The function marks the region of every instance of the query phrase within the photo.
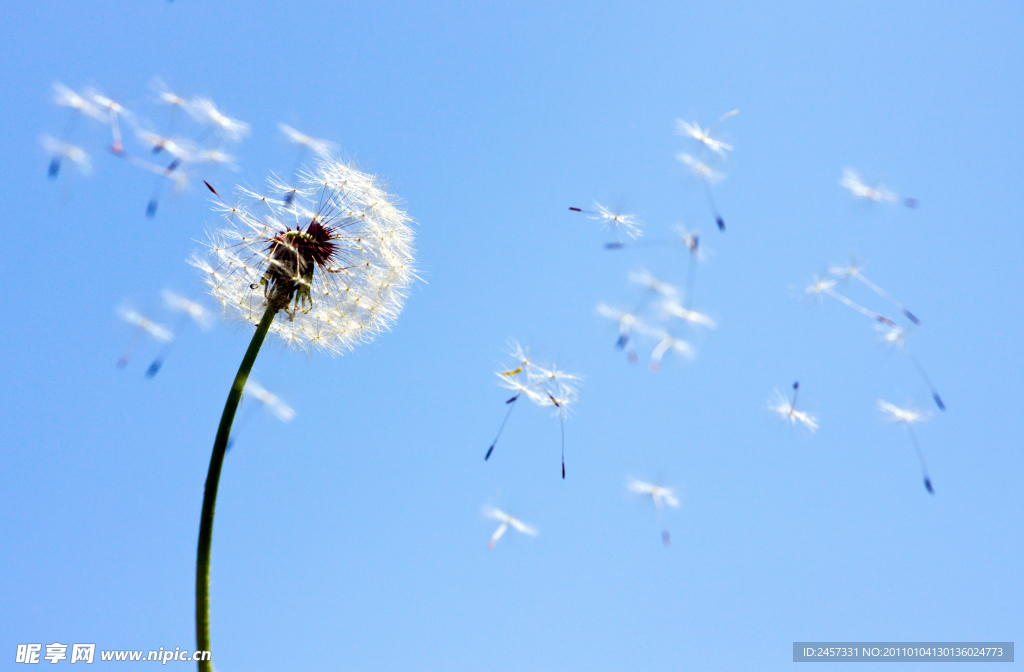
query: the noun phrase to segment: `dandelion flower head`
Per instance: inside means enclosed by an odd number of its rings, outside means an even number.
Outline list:
[[[270,331],[294,347],[339,353],[369,340],[392,324],[402,310],[405,293],[415,277],[412,221],[377,184],[375,178],[334,159],[324,157],[313,171],[302,174],[303,185],[290,204],[238,188],[246,203],[230,206],[220,201],[219,206],[228,225],[211,235],[208,258],[193,257],[192,263],[205,272],[210,294],[221,302],[224,310],[251,324],[257,324],[268,307],[278,311]]]

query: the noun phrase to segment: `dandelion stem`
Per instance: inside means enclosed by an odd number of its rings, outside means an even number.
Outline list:
[[[221,470],[234,417],[248,378],[262,344],[279,309],[272,304],[267,309],[258,326],[239,368],[228,396],[217,432],[205,487],[198,544],[196,578],[196,616],[197,650],[210,651],[209,616],[209,590],[210,558],[214,512]],[[200,660],[198,666],[200,672],[212,672],[212,663],[208,660]]]

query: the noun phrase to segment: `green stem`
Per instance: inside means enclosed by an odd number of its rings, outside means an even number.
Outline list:
[[[250,372],[276,314],[279,308],[268,307],[257,328],[240,366],[228,396],[217,432],[205,486],[198,545],[196,576],[196,624],[197,650],[211,652],[209,628],[209,580],[211,547],[214,513],[221,470],[234,417]],[[199,672],[212,672],[212,662],[208,660],[198,662]]]

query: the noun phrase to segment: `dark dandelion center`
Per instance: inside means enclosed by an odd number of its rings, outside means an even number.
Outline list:
[[[315,217],[304,230],[300,227],[282,232],[270,239],[267,251],[269,255],[268,267],[261,280],[268,303],[284,310],[294,301],[293,311],[301,308],[304,312],[311,308],[310,291],[315,270],[318,266],[325,270],[338,249],[332,239],[335,229],[322,223]]]

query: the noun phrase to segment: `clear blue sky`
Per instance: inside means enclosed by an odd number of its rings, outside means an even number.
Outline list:
[[[13,666],[16,643],[95,642],[100,650],[192,647],[195,548],[205,475],[218,418],[250,333],[235,325],[183,329],[156,378],[143,376],[159,345],[141,340],[126,368],[114,365],[134,338],[114,310],[127,301],[172,326],[160,290],[202,298],[201,278],[185,261],[218,222],[200,178],[229,194],[237,182],[260,188],[269,171],[290,175],[296,151],[276,128],[282,122],[339,144],[341,155],[383,178],[415,219],[420,275],[394,331],[344,357],[307,356],[271,344],[262,351],[253,375],[298,411],[288,425],[248,401],[222,477],[213,542],[212,633],[217,670],[343,669],[454,670],[789,669],[792,641],[1024,641],[1022,399],[1024,65],[1018,3],[854,2],[815,9],[813,3],[520,3],[509,9],[474,3],[147,2],[7,2],[2,5],[4,232],[0,484],[0,667]],[[62,136],[69,112],[52,104],[52,83],[96,87],[163,131],[166,117],[149,87],[155,75],[183,96],[207,96],[253,131],[230,149],[241,170],[198,169],[185,193],[167,189],[155,218],[144,216],[155,178],[107,152],[109,129],[81,119],[69,137],[93,156],[91,177],[65,168],[50,181],[40,135]],[[616,327],[594,313],[599,301],[626,307],[640,296],[626,274],[643,269],[684,285],[687,255],[677,246],[608,251],[597,223],[567,209],[596,201],[640,216],[647,240],[664,239],[678,222],[699,230],[713,256],[696,270],[693,305],[719,322],[716,331],[682,332],[698,350],[692,362],[668,354],[659,374],[646,370],[654,340],[641,340],[635,367],[615,347]],[[820,304],[801,300],[804,285],[853,252],[868,262],[865,273],[921,317],[908,342],[947,403],[941,413],[908,358],[881,345],[871,321],[826,296]],[[539,408],[517,408],[490,462],[482,459],[506,408],[496,377],[510,337],[586,380],[565,427],[567,479],[559,478],[558,420]],[[736,149],[716,165],[729,175],[714,191],[728,230],[716,231],[702,190],[674,154],[696,148],[674,132],[676,118],[707,124],[737,108],[717,130]],[[933,415],[915,428],[937,492],[928,496],[906,431],[879,416],[877,400],[915,404]],[[856,202],[838,183],[845,165],[921,202],[918,208]],[[628,475],[673,486],[683,503],[666,514],[674,545],[664,548],[651,502],[626,491]],[[819,418],[817,433],[789,427],[765,408],[773,391],[801,381],[800,407]],[[540,529],[536,538],[510,533],[491,551],[483,504],[498,505]],[[899,314],[855,282],[841,290],[879,312]],[[127,129],[125,147],[146,150]]]

